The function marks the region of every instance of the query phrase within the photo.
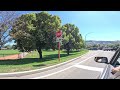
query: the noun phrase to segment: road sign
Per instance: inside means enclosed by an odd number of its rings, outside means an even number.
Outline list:
[[[62,31],[60,29],[57,33],[56,31],[56,42],[58,42],[58,58],[60,62],[60,44],[62,44],[62,39],[63,41],[62,35]]]
[[[58,42],[58,58],[60,62],[60,42]]]
[[[56,42],[60,42],[59,38],[56,38]]]
[[[62,31],[60,29],[57,33],[56,31],[56,36],[57,38],[62,36]]]
[[[63,38],[62,37],[58,37],[57,39],[56,37],[56,42],[62,42]]]

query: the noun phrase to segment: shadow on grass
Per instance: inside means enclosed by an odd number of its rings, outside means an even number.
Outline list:
[[[44,55],[43,59],[35,58],[27,58],[14,60],[0,60],[0,65],[20,65],[33,63],[38,62],[38,63],[48,61],[50,61],[54,60],[58,58],[58,54],[52,54],[50,55]],[[65,54],[61,54],[60,57],[66,57],[69,55]],[[73,55],[75,54],[71,54],[68,56]]]
[[[51,55],[45,55],[43,59],[45,61],[53,59],[51,60],[53,60],[58,58],[58,54],[53,54]],[[67,57],[68,55],[66,54],[60,54],[60,57]],[[75,54],[70,54],[70,55],[74,55]]]
[[[38,65],[32,65],[35,67],[47,66],[44,64],[40,64]]]
[[[81,51],[69,51],[69,53],[72,53],[79,52]],[[67,51],[63,51],[61,52],[67,53]]]

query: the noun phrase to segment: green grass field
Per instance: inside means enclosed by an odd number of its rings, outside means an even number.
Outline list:
[[[17,50],[0,50],[0,57],[11,55],[17,54],[21,53]]]
[[[58,52],[57,50],[55,51],[43,51],[43,58],[41,61],[39,58],[39,53],[38,55],[37,51],[35,51],[27,55],[24,59],[14,60],[0,61],[0,73],[12,72],[23,71],[31,70],[45,67],[49,66],[63,62],[67,61],[74,58],[84,54],[88,52],[88,50],[81,50],[80,52],[72,51],[71,51],[69,56],[67,55],[65,51],[61,51],[61,58],[59,63],[58,58]]]

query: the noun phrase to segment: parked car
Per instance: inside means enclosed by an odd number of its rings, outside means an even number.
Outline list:
[[[120,71],[115,73],[115,74],[112,73],[112,69],[115,67],[116,67],[120,66],[120,48],[118,48],[113,56],[109,62],[107,57],[95,57],[94,60],[99,63],[105,63],[106,65],[103,71],[99,76],[98,79],[120,79]]]

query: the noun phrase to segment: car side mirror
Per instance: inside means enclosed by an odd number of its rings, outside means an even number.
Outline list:
[[[108,58],[106,57],[95,57],[94,60],[99,63],[108,63]]]

